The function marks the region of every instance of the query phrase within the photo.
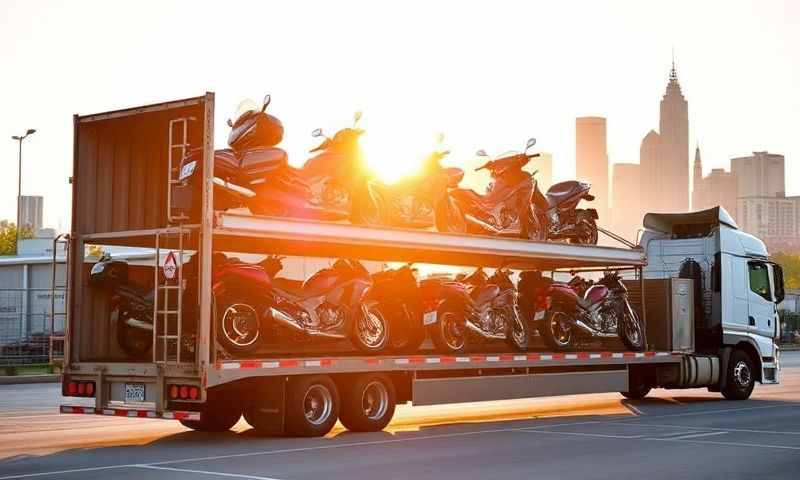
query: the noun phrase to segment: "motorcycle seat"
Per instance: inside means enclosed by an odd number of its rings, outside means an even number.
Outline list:
[[[581,182],[571,180],[558,183],[550,187],[545,195],[551,208],[565,201],[574,195],[582,189]]]
[[[249,177],[256,177],[266,175],[278,169],[288,165],[288,157],[285,151],[279,148],[275,148],[259,147],[260,148],[249,149],[239,154],[239,166]]]

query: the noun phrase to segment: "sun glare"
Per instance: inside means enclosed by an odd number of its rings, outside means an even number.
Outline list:
[[[434,146],[429,140],[416,142],[406,136],[399,140],[396,134],[383,136],[379,133],[369,131],[362,136],[360,140],[367,164],[378,177],[382,181],[386,183],[394,183],[405,177],[413,175],[418,172],[422,164],[423,159],[433,150]]]

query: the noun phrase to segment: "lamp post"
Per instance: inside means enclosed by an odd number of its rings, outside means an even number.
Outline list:
[[[19,255],[19,246],[21,231],[21,177],[22,155],[22,143],[25,138],[37,131],[34,129],[27,129],[26,133],[21,136],[12,136],[11,138],[19,142],[19,152],[18,175],[18,188],[17,205],[16,236],[15,255]]]

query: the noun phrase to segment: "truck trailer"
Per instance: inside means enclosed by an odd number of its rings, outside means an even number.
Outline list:
[[[242,417],[261,434],[312,436],[325,435],[339,419],[350,430],[373,431],[386,427],[398,402],[425,405],[616,391],[629,398],[643,398],[651,388],[707,388],[731,399],[748,399],[755,383],[779,383],[779,363],[777,305],[784,295],[781,267],[771,262],[763,242],[739,230],[723,208],[685,214],[647,214],[639,244],[622,247],[591,246],[258,216],[236,211],[213,210],[214,93],[199,97],[97,114],[74,117],[73,216],[68,242],[68,273],[63,396],[93,398],[95,406],[61,405],[62,413],[174,419],[195,430],[217,431],[229,429]],[[291,352],[231,357],[217,343],[211,257],[217,252],[257,255],[271,254],[505,268],[558,272],[618,270],[628,272],[627,284],[646,329],[646,350],[637,352],[602,347],[587,351],[474,352],[456,355],[434,353],[370,355]],[[89,286],[90,271],[97,259],[86,255],[88,246],[119,245],[153,250],[153,265],[130,272],[153,286],[152,346],[146,359],[127,359],[115,344],[115,323],[110,317],[109,296]],[[182,158],[196,148],[202,152],[202,211],[198,222],[182,214],[175,201]],[[183,276],[189,257],[195,259],[196,276]]]

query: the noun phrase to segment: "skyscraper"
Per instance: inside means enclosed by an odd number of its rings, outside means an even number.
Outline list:
[[[612,231],[630,240],[636,240],[637,230],[642,227],[643,213],[641,202],[641,170],[639,164],[631,163],[614,163],[612,171],[612,184],[613,188],[612,209]]]
[[[682,93],[674,63],[673,63],[665,93],[660,104],[659,132],[650,131],[643,140],[640,151],[641,158],[643,199],[648,211],[672,212],[689,211],[689,161],[688,138],[688,103]]]
[[[696,211],[702,209],[700,206],[702,202],[703,181],[702,166],[699,144],[696,146],[695,157],[693,167],[693,176],[692,197],[691,208]]]
[[[783,197],[785,193],[785,176],[784,167],[785,159],[783,155],[765,152],[753,152],[753,156],[741,157],[731,159],[731,172],[737,176],[739,197]]]
[[[576,172],[579,179],[587,181],[592,184],[592,192],[596,199],[593,203],[599,214],[601,224],[608,224],[609,208],[609,165],[607,152],[606,119],[602,117],[578,117],[576,121]]]

